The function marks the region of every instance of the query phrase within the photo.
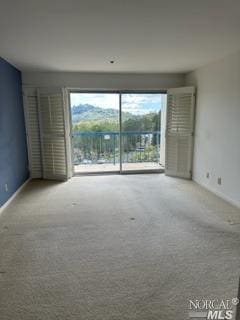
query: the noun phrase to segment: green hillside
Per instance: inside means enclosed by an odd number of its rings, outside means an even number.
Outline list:
[[[96,107],[92,105],[88,104],[80,104],[80,105],[72,107],[72,122],[75,124],[81,122],[87,121],[104,120],[111,120],[118,121],[119,119],[119,111],[114,109],[108,108],[104,108]],[[133,117],[137,117],[127,112],[123,112],[122,114],[123,120],[126,120]]]
[[[105,131],[119,131],[119,114],[118,110],[107,108],[102,108],[96,107],[92,105],[86,104],[80,104],[80,105],[72,107],[72,115],[73,131],[96,131],[100,132]],[[126,131],[156,131],[160,130],[160,113],[153,112],[143,115],[134,115],[128,112],[122,112],[122,129]]]

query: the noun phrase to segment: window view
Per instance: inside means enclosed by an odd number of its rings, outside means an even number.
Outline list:
[[[166,95],[157,93],[126,93],[121,95],[121,109],[119,105],[119,94],[113,93],[71,93],[72,133],[73,156],[75,173],[94,172],[101,172],[124,171],[135,171],[158,170],[164,167],[164,150],[159,147],[164,144],[161,132],[165,130],[163,114],[166,102]],[[120,116],[120,108],[121,110],[121,127],[119,122]]]
[[[72,125],[74,168],[75,173],[106,171],[120,171],[119,160],[120,156],[119,133],[119,95],[110,93],[71,93],[70,99],[71,101]]]
[[[138,93],[136,94],[122,94],[122,171],[153,170],[160,169],[160,149],[161,127],[161,108],[165,101],[165,94],[158,94]]]

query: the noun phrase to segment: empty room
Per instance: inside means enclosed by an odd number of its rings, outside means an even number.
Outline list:
[[[1,0],[0,21],[0,320],[164,320],[227,319],[240,320],[240,32],[240,2],[236,0],[167,0],[101,0],[40,1],[36,0]]]

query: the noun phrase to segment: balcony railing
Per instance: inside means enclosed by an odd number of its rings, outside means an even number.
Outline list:
[[[160,155],[160,131],[123,131],[120,138],[120,133],[107,131],[105,132],[91,132],[74,131],[72,135],[74,159],[74,165],[89,164],[97,164],[110,163],[115,164],[120,162],[120,140],[122,145],[122,163],[154,162],[158,163]]]

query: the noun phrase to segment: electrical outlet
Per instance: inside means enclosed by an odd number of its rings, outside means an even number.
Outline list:
[[[208,171],[206,174],[206,178],[209,179],[210,175]]]
[[[8,184],[6,182],[5,187],[5,192],[8,192]]]
[[[221,185],[222,184],[222,180],[221,177],[218,177],[217,181],[218,185]]]

